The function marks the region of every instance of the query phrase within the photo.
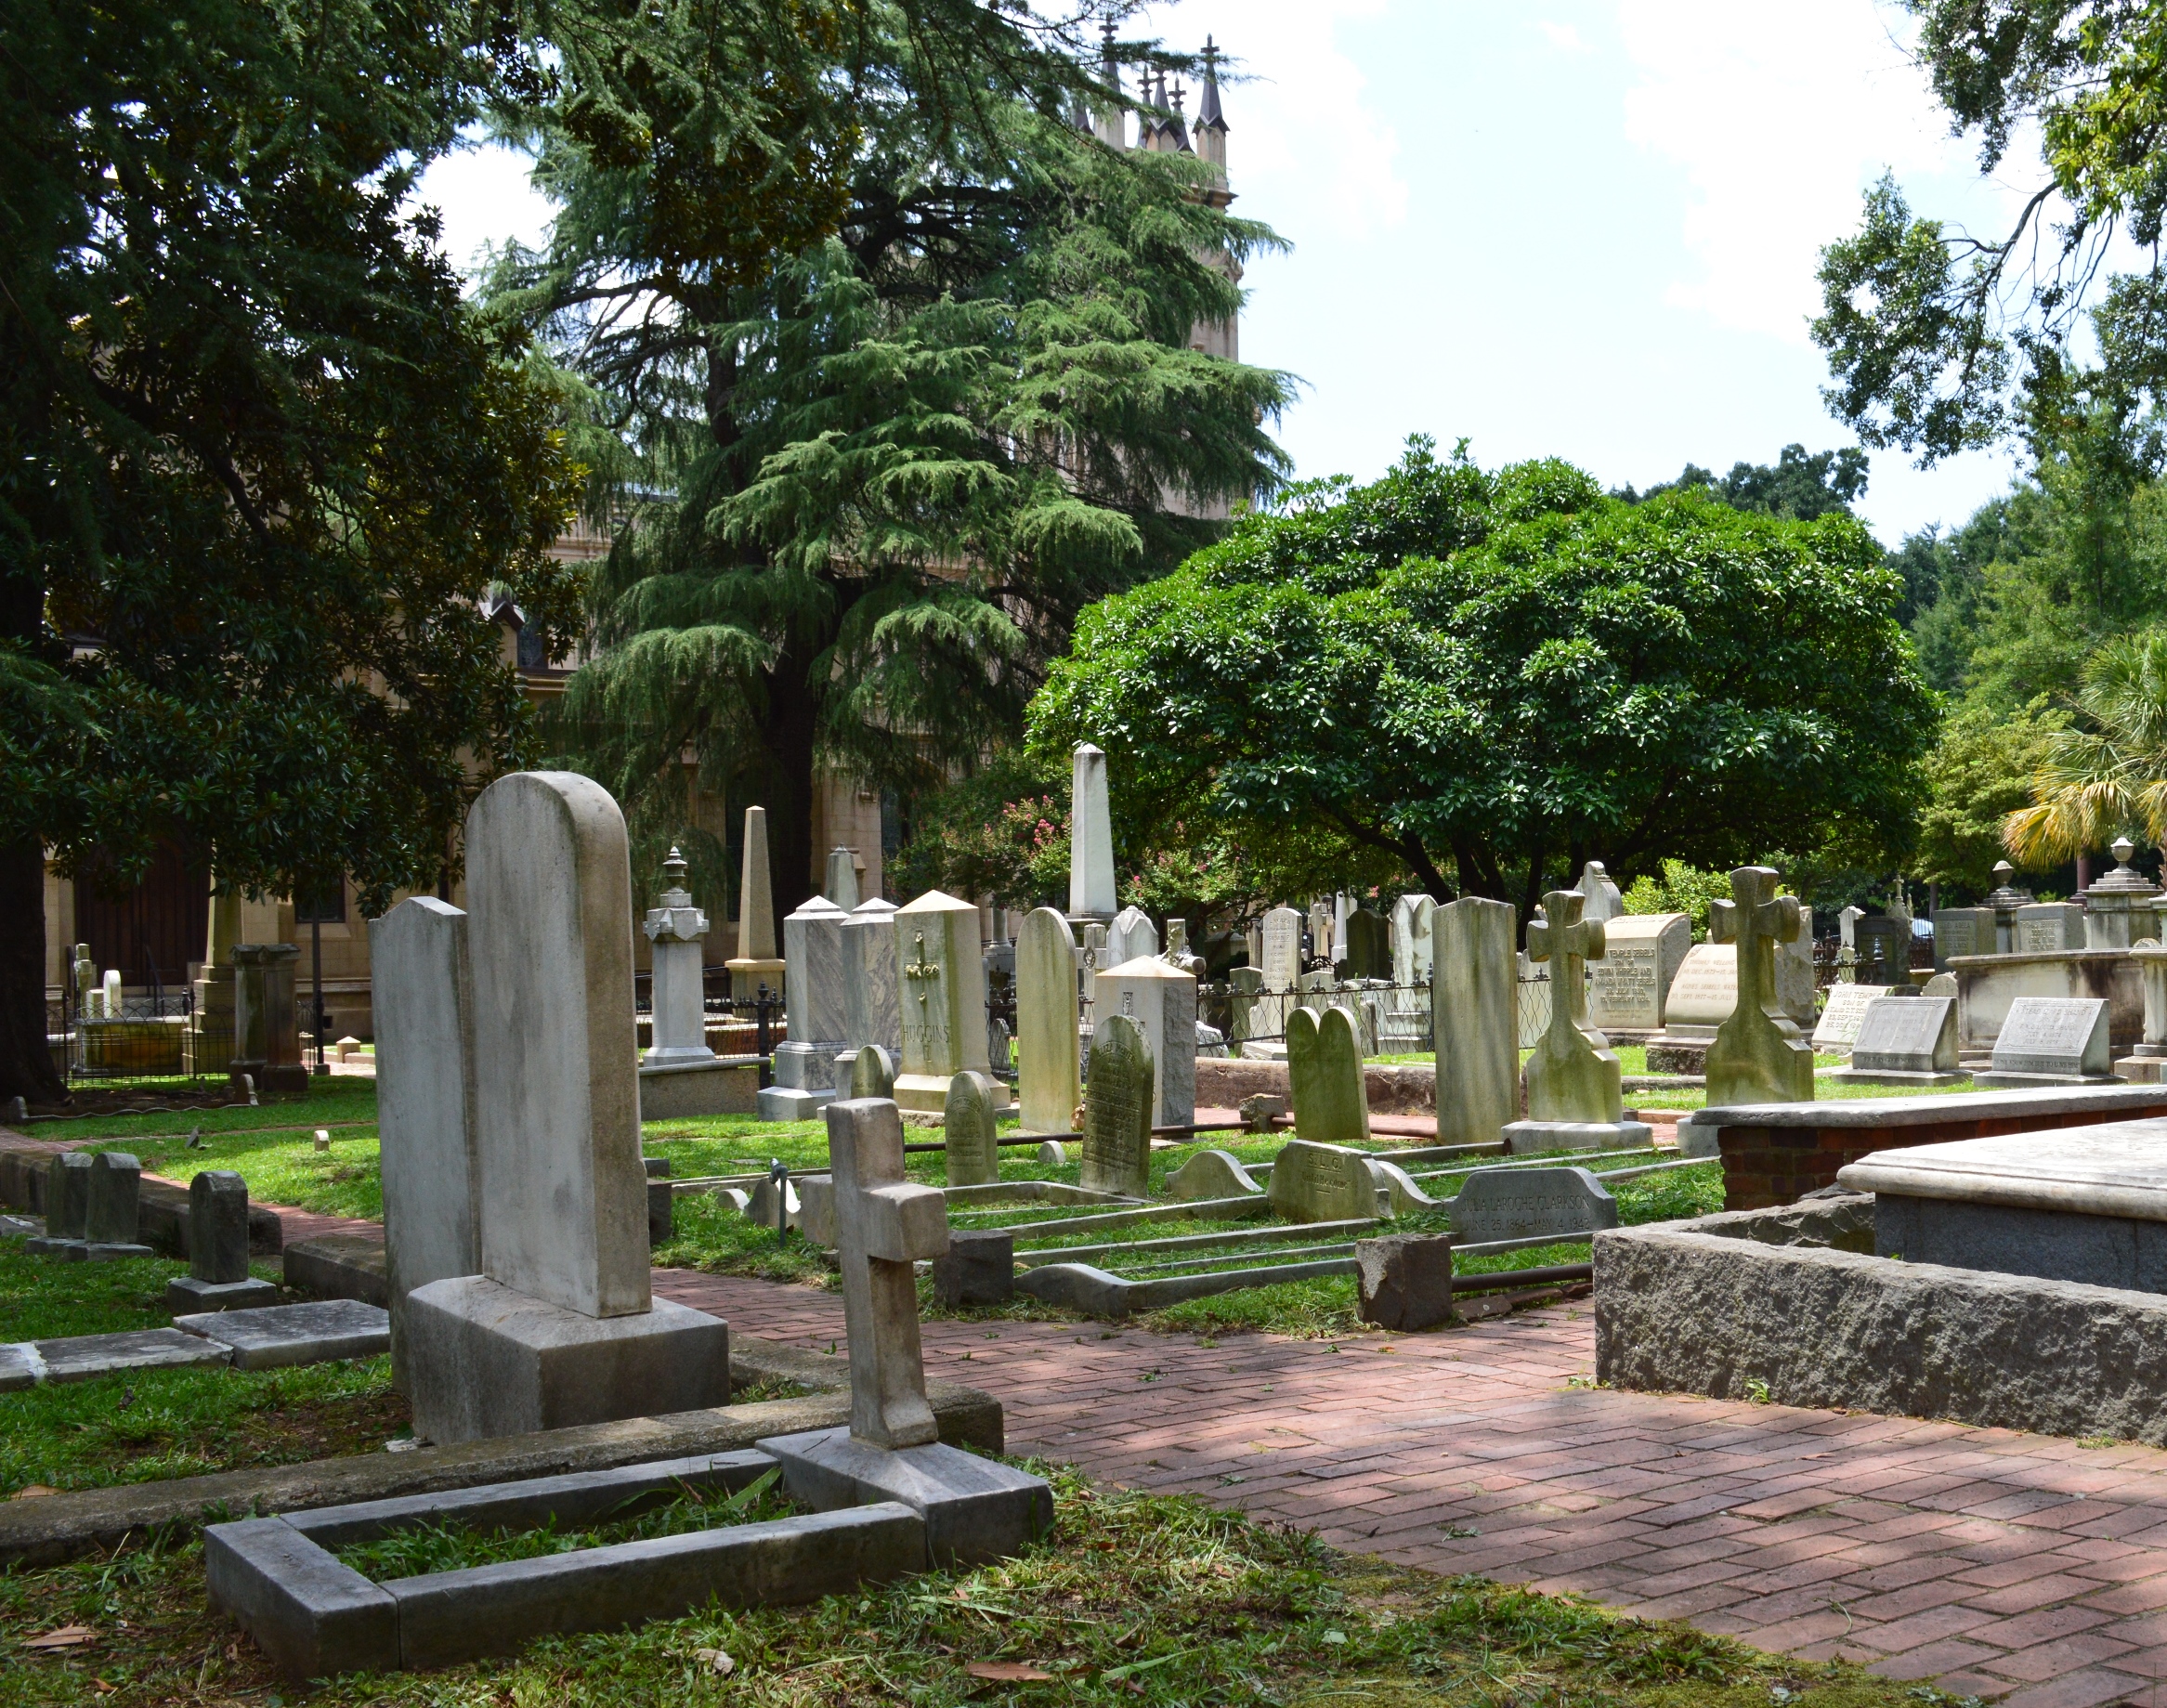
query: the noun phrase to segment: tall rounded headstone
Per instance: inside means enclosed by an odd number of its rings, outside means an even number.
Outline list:
[[[1080,1098],[1079,1001],[1076,940],[1067,920],[1053,907],[1041,907],[1025,916],[1016,941],[1018,1095],[1023,1132],[1064,1133],[1071,1130],[1075,1108]]]
[[[1080,1184],[1087,1189],[1140,1197],[1147,1193],[1150,1138],[1155,1094],[1153,1056],[1142,1026],[1131,1017],[1115,1014],[1101,1018],[1095,1026],[1086,1097],[1081,1154]]]

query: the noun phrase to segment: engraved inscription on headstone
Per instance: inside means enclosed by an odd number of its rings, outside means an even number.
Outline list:
[[[1905,997],[1882,997],[1870,1004],[1858,1032],[1852,1054],[1852,1066],[1859,1070],[1928,1074],[1953,1071],[1957,1064],[1955,1024],[1956,1001],[1953,997],[1916,996]]]
[[[1085,1188],[1142,1197],[1147,1192],[1150,1129],[1155,1090],[1153,1056],[1143,1028],[1132,1018],[1111,1014],[1098,1023],[1094,1034],[1085,1100],[1080,1182]]]
[[[2108,1072],[2108,1003],[2105,998],[2016,997],[1996,1041],[1991,1061],[1993,1072],[2071,1076],[2103,1075]]]
[[[1301,914],[1292,907],[1273,908],[1265,917],[1262,928],[1262,968],[1264,989],[1269,992],[1293,990],[1300,970],[1300,942],[1303,919]]]
[[[1268,1195],[1271,1207],[1287,1219],[1300,1222],[1368,1219],[1377,1216],[1377,1185],[1364,1152],[1345,1147],[1295,1140],[1285,1145],[1274,1159]]]
[[[1557,1233],[1561,1239],[1619,1225],[1615,1200],[1585,1167],[1558,1167],[1554,1168],[1479,1170],[1469,1178],[1449,1206],[1453,1232],[1463,1245]]]
[[[1851,1050],[1871,1002],[1888,994],[1887,986],[1839,983],[1829,987],[1826,1004],[1811,1038],[1815,1050],[1823,1053],[1847,1053]]]
[[[1691,947],[1691,919],[1683,914],[1619,915],[1605,921],[1605,956],[1588,962],[1588,1022],[1599,1030],[1649,1030],[1664,1024],[1668,990]]]

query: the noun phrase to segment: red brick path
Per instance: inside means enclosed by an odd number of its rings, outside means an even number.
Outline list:
[[[2167,1701],[2167,1453],[1912,1420],[1576,1389],[1593,1369],[1592,1308],[1584,1301],[1442,1334],[1308,1343],[1241,1335],[1206,1348],[1192,1338],[1075,1324],[933,1323],[923,1331],[930,1368],[992,1391],[1005,1403],[1010,1451],[1069,1460],[1115,1483],[1197,1494],[1319,1531],[1331,1543],[1428,1568],[1565,1590],[1814,1660],[1840,1654],[1886,1674],[2031,1708]],[[725,1315],[743,1332],[823,1349],[842,1336],[841,1301],[816,1290],[661,1271],[658,1293]]]

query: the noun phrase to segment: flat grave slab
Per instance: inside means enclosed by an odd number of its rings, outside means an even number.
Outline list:
[[[224,1343],[170,1329],[155,1329],[18,1343],[29,1352],[18,1364],[35,1360],[34,1381],[54,1382],[83,1380],[116,1372],[158,1368],[181,1368],[223,1365],[230,1362],[231,1348]]]
[[[264,1308],[211,1311],[175,1318],[175,1327],[184,1334],[210,1338],[229,1348],[233,1365],[244,1369],[274,1368],[373,1356],[389,1349],[389,1315],[385,1310],[352,1299],[331,1299]]]
[[[274,1305],[278,1302],[280,1289],[275,1284],[255,1278],[225,1283],[202,1281],[192,1276],[177,1276],[167,1282],[166,1307],[177,1316],[220,1312]]]

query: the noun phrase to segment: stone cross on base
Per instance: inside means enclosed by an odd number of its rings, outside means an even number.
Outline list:
[[[1774,955],[1777,944],[1796,941],[1802,929],[1802,906],[1795,896],[1774,894],[1778,873],[1767,867],[1747,867],[1730,873],[1734,900],[1711,903],[1710,938],[1712,942],[1736,944],[1736,1004],[1707,1051],[1707,1105],[1812,1101],[1814,1094],[1812,1049],[1782,1010],[1776,985]]]
[[[1526,937],[1527,954],[1532,962],[1552,961],[1550,1033],[1556,1034],[1567,1028],[1586,1030],[1586,961],[1603,958],[1607,951],[1603,920],[1582,919],[1586,898],[1573,890],[1548,893],[1545,898],[1545,918],[1529,922]]]
[[[1558,891],[1545,896],[1546,919],[1529,922],[1526,951],[1532,960],[1551,962],[1551,1012],[1547,1029],[1525,1064],[1528,1118],[1508,1123],[1501,1130],[1509,1154],[1560,1149],[1617,1149],[1649,1142],[1649,1128],[1623,1116],[1621,1066],[1603,1034],[1587,1026],[1586,962],[1606,957],[1607,942],[1604,921],[1583,919],[1584,896],[1576,891]]]
[[[902,1126],[897,1104],[884,1098],[831,1102],[827,1108],[836,1234],[844,1298],[852,1388],[851,1438],[872,1446],[900,1448],[935,1441],[939,1431],[925,1390],[914,1261],[945,1257],[949,1245],[945,1197],[938,1189],[905,1181]]]

